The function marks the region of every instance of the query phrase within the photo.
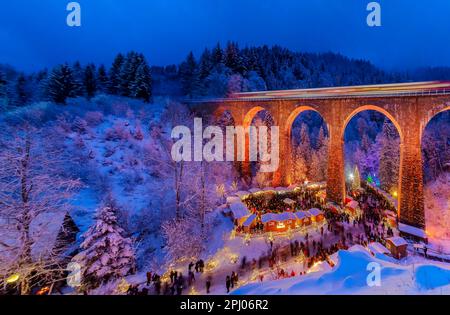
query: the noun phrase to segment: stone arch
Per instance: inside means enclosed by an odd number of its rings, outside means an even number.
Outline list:
[[[444,104],[446,105],[436,106],[432,108],[432,109],[428,111],[427,115],[423,124],[423,126],[421,126],[421,139],[424,131],[433,118],[443,112],[448,111],[450,110],[450,105],[448,105],[449,103]]]
[[[328,123],[325,118],[320,111],[317,110],[317,109],[310,106],[301,106],[294,109],[289,116],[286,122],[284,133],[286,137],[290,138],[292,134],[292,127],[297,117],[303,113],[304,112],[309,111],[313,111],[319,114],[325,122],[325,123],[329,132],[329,128],[330,130]]]
[[[292,131],[295,121],[301,114],[308,111],[312,111],[318,114],[322,118],[324,122],[326,127],[326,131],[329,138],[330,130],[330,126],[322,113],[318,110],[312,106],[302,105],[303,106],[296,107],[290,114],[288,118],[284,123],[284,128],[281,136],[284,137],[284,144],[286,153],[283,158],[285,161],[286,167],[284,171],[285,183],[289,185],[294,183],[290,169],[294,163],[293,154]]]
[[[364,111],[368,111],[370,110],[378,112],[382,114],[390,120],[396,128],[400,138],[400,153],[399,174],[398,185],[397,189],[398,195],[397,199],[398,203],[397,211],[399,218],[400,216],[402,192],[402,171],[403,167],[402,167],[404,151],[404,136],[403,131],[399,123],[395,117],[391,113],[385,109],[381,107],[373,105],[364,105],[355,109],[345,120],[343,125],[341,137],[343,146],[344,142],[345,132],[350,121],[358,114]],[[344,172],[344,170],[341,171]]]
[[[344,140],[344,134],[349,122],[358,114],[364,111],[372,110],[380,113],[387,117],[394,125],[396,128],[400,136],[400,141],[402,145],[404,138],[402,129],[398,121],[397,120],[390,112],[383,108],[378,106],[372,105],[363,105],[354,110],[345,120],[343,125],[341,137],[342,141]]]
[[[250,126],[254,118],[258,113],[262,111],[266,111],[270,113],[272,117],[273,117],[269,110],[263,107],[259,106],[255,106],[248,111],[247,112],[244,117],[243,123],[243,127],[246,128]]]

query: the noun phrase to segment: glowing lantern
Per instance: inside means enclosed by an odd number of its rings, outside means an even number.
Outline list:
[[[19,274],[14,274],[12,275],[6,279],[6,283],[10,284],[15,282],[19,280],[20,276]]]

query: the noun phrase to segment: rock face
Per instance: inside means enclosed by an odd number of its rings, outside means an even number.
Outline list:
[[[280,166],[273,176],[274,181],[273,186],[290,185],[291,181],[289,171],[292,163],[291,154],[291,128],[296,117],[305,111],[312,110],[318,112],[327,123],[330,139],[328,161],[327,199],[342,205],[345,195],[344,152],[344,142],[343,138],[346,126],[355,115],[366,110],[374,110],[380,112],[390,119],[397,129],[401,139],[400,158],[399,207],[400,222],[423,229],[425,225],[423,189],[423,175],[421,145],[422,134],[428,122],[437,114],[450,108],[450,95],[441,92],[441,94],[432,93],[392,94],[385,96],[357,96],[351,93],[332,97],[305,98],[301,96],[287,98],[283,96],[277,97],[249,98],[238,96],[229,99],[192,103],[191,108],[196,114],[214,119],[218,119],[226,112],[232,116],[236,125],[247,127],[259,111],[266,110],[270,113],[274,121],[274,125],[280,127]]]

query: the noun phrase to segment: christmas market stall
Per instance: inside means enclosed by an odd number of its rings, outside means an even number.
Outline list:
[[[297,220],[297,217],[293,213],[289,212],[279,213],[280,214],[272,213],[264,214],[261,218],[261,223],[263,224],[265,232],[285,232],[289,229],[295,229]]]
[[[404,238],[400,237],[391,237],[386,240],[386,246],[389,250],[394,258],[399,259],[403,258],[407,256],[407,248],[408,244]]]
[[[283,201],[285,205],[286,204],[288,206],[288,210],[293,211],[291,210],[295,209],[295,206],[296,202],[293,200],[289,198],[285,198]]]
[[[325,218],[324,213],[324,212],[316,208],[311,208],[313,209],[308,210],[308,212],[311,216],[312,223],[313,222],[323,222]]]

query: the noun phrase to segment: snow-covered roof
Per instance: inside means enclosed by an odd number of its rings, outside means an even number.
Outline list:
[[[243,224],[244,227],[248,227],[249,226],[255,221],[256,217],[256,216],[257,215],[253,214],[251,215],[247,218]]]
[[[323,210],[322,212],[321,210],[316,208],[313,208],[307,211],[313,216],[317,216],[323,214]]]
[[[282,191],[287,191],[287,188],[285,187],[277,187],[276,186],[275,191],[284,192]]]
[[[401,223],[400,222],[398,227],[401,232],[419,237],[420,238],[427,238],[426,232],[424,230],[408,225]]]
[[[390,252],[387,248],[380,243],[378,242],[373,242],[369,244],[368,243],[368,247],[370,251],[374,254],[378,253],[381,254],[389,254]]]
[[[295,202],[295,201],[289,198],[285,198],[283,201],[285,204],[290,205],[294,204]]]
[[[272,221],[277,221],[277,222],[289,220],[296,220],[297,218],[293,213],[289,212],[285,212],[277,214],[273,213],[264,214],[261,218],[262,223],[266,223]]]
[[[249,211],[247,207],[244,203],[240,202],[236,202],[231,204],[230,205],[230,209],[235,219],[240,219],[248,215],[249,215]]]
[[[261,191],[261,189],[257,188],[253,188],[249,189],[249,192],[251,193],[255,193]]]
[[[272,187],[267,187],[262,190],[266,191],[274,191],[274,188]]]
[[[288,186],[288,190],[293,190],[299,187],[299,185],[293,184]]]
[[[301,220],[307,217],[309,217],[305,212],[301,211],[297,212],[295,214],[298,219]]]
[[[397,247],[407,245],[407,243],[405,239],[401,237],[392,237],[387,239],[389,241]]]
[[[241,199],[239,197],[235,196],[230,196],[232,197],[227,197],[226,200],[227,204],[229,204],[241,202]]]
[[[246,191],[237,191],[235,195],[242,198],[242,197],[246,196],[250,194],[250,192]]]

